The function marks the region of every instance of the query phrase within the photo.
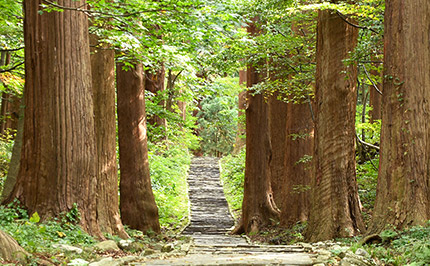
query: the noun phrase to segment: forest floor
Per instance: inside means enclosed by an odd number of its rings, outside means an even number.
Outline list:
[[[231,215],[224,193],[220,178],[218,158],[197,157],[192,160],[188,180],[188,189],[190,201],[190,223],[180,235],[174,235],[160,234],[152,237],[137,235],[127,240],[118,239],[103,241],[91,246],[83,248],[64,244],[56,244],[52,247],[59,250],[55,254],[51,252],[46,254],[40,253],[36,255],[33,265],[73,265],[77,266],[130,265],[319,265],[354,265],[365,266],[376,265],[375,261],[367,251],[361,248],[351,249],[351,245],[333,241],[329,241],[314,243],[297,243],[293,245],[270,245],[252,241],[246,236],[229,235],[230,230],[234,228],[234,220]]]

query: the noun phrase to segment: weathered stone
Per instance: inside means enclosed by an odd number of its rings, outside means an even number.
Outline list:
[[[191,247],[192,246],[188,243],[184,244],[182,244],[180,248],[181,251],[187,253],[188,253]]]
[[[119,248],[121,248],[123,250],[130,250],[130,246],[132,245],[133,241],[128,239],[126,240],[120,240],[118,244]]]
[[[301,242],[296,244],[298,244],[298,245],[303,247],[304,249],[309,251],[313,250],[314,247],[310,244],[308,243]]]
[[[148,249],[150,248],[146,249],[145,248],[144,255],[144,256],[148,256],[154,254],[156,251],[153,249]]]
[[[120,258],[116,261],[121,265],[128,265],[133,262],[137,262],[141,260],[141,258],[137,256],[127,256]]]
[[[71,260],[67,265],[74,266],[84,266],[89,265],[89,262],[83,259],[73,259],[75,260]]]
[[[134,252],[140,252],[144,251],[146,247],[143,243],[137,242],[133,242],[130,246],[130,250]]]
[[[106,240],[108,241],[103,241],[96,244],[96,245],[93,247],[99,251],[103,252],[116,251],[120,250],[120,249],[116,243],[115,241],[111,240]]]
[[[116,261],[112,258],[111,257],[107,257],[100,260],[99,261],[90,263],[89,266],[119,266],[120,264],[120,263]]]
[[[346,257],[341,260],[340,265],[343,266],[370,266],[375,265],[362,257],[351,253],[348,253]]]
[[[361,256],[366,258],[370,258],[370,254],[365,250],[361,248],[358,248],[355,253],[356,255]]]
[[[158,243],[157,243],[153,245],[153,249],[159,251],[161,251],[162,247],[164,246]]]
[[[64,244],[53,244],[52,246],[53,248],[61,250],[61,251],[72,252],[79,254],[80,254],[84,251],[80,248]]]
[[[166,252],[164,253],[168,252],[172,252],[170,251],[174,250],[175,247],[173,243],[169,243],[165,245],[164,245],[161,250],[161,252]]]

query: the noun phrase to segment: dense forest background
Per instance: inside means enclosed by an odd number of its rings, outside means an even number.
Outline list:
[[[376,239],[386,246],[369,246],[384,262],[397,264],[430,262],[429,230],[430,210],[429,142],[430,138],[428,97],[430,58],[430,4],[425,0],[359,0],[355,1],[245,0],[123,1],[119,0],[55,1],[0,0],[0,89],[2,95],[0,113],[0,190],[1,194],[0,227],[29,252],[40,254],[50,253],[54,242],[89,244],[108,238],[149,238],[161,241],[160,235],[179,233],[188,222],[187,173],[192,156],[220,156],[224,189],[238,224],[232,232],[275,244],[285,244],[303,241],[314,242],[341,238],[353,245],[366,245]],[[363,235],[371,238],[370,242],[358,242]]]

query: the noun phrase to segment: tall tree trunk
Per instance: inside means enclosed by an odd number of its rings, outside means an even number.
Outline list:
[[[240,223],[235,229],[233,233],[253,233],[257,232],[262,228],[272,223],[272,219],[279,220],[279,212],[274,201],[271,185],[270,163],[272,158],[272,149],[270,139],[270,128],[268,120],[269,116],[268,104],[266,103],[263,94],[253,95],[251,91],[247,92],[248,105],[246,112],[246,159],[244,189],[244,195],[242,207],[242,217]],[[257,70],[255,66],[249,65],[247,71],[247,87],[251,87],[263,80],[263,74]],[[258,33],[257,27],[252,23],[247,30],[254,35]],[[262,62],[258,66],[263,67]]]
[[[91,52],[92,81],[95,124],[95,131],[97,143],[97,156],[98,160],[97,171],[98,178],[97,189],[97,217],[99,218],[102,231],[114,235],[118,235],[123,238],[129,238],[123,227],[119,213],[118,190],[118,173],[116,153],[116,134],[115,85],[115,55],[108,45],[99,43],[98,37],[94,34],[90,35]]]
[[[338,237],[347,237],[355,235],[364,229],[360,211],[355,169],[355,118],[356,96],[356,84],[357,70],[355,66],[345,66],[342,60],[348,58],[348,53],[353,50],[357,43],[358,30],[344,22],[334,11],[325,10],[318,13],[317,41],[316,104],[315,138],[314,155],[314,176],[311,183],[312,191],[312,204],[307,233],[307,240],[314,241],[332,239]]]
[[[283,201],[286,179],[285,170],[286,170],[284,161],[286,152],[285,147],[287,135],[286,134],[287,108],[288,104],[277,99],[278,94],[276,92],[273,96],[272,94],[268,100],[270,136],[271,145],[276,148],[272,149],[271,154],[270,167],[271,179],[271,183],[274,201],[279,208],[282,209]]]
[[[91,235],[102,237],[97,216],[97,201],[96,197],[97,181],[96,167],[97,163],[91,81],[91,70],[88,35],[88,19],[84,13],[71,11],[39,13],[42,2],[25,0],[24,5],[25,18],[24,23],[26,75],[25,94],[25,108],[23,143],[20,168],[15,187],[6,201],[10,202],[17,197],[30,213],[37,211],[42,218],[54,216],[70,211],[76,202],[81,215],[80,225]],[[86,6],[85,1],[58,1],[58,4],[82,8]]]
[[[158,211],[152,190],[149,168],[147,141],[146,114],[145,107],[145,94],[142,65],[138,64],[127,70],[123,70],[124,64],[118,62],[117,67],[118,126],[119,133],[120,179],[120,206],[122,221],[131,228],[140,230],[145,232],[149,231],[160,232]]]
[[[297,104],[289,103],[287,108],[286,133],[285,147],[283,150],[285,153],[284,159],[285,169],[285,183],[281,185],[284,188],[282,192],[282,200],[281,225],[285,227],[291,227],[299,221],[303,222],[308,220],[310,205],[310,186],[312,174],[312,162],[310,161],[313,151],[314,125],[312,119],[312,114],[308,103]]]
[[[381,231],[386,224],[393,225],[399,229],[418,224],[423,224],[430,219],[430,129],[429,125],[430,117],[430,75],[430,15],[430,2],[426,0],[391,0],[386,2],[385,21],[385,40],[383,97],[380,163],[376,202],[370,231]]]
[[[11,236],[4,232],[5,231],[0,230],[0,258],[8,262],[17,261],[25,262],[28,255],[29,255]]]

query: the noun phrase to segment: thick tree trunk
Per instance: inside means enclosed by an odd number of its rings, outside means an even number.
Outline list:
[[[271,183],[273,193],[273,197],[277,207],[281,209],[284,203],[283,199],[285,187],[286,179],[285,171],[286,169],[284,161],[286,152],[285,147],[287,135],[286,134],[287,108],[288,104],[277,99],[277,92],[268,99],[270,136],[271,145],[276,148],[272,149],[270,165]]]
[[[430,2],[426,0],[392,0],[386,1],[385,22],[384,88],[383,99],[380,163],[376,200],[370,232],[376,232],[382,230],[388,223],[399,229],[418,224],[423,224],[430,219],[430,166],[430,105],[429,101],[430,95],[430,41]]]
[[[110,49],[108,45],[100,44],[96,35],[90,35],[91,47],[91,56],[92,78],[95,127],[95,131],[97,143],[97,155],[98,161],[97,172],[98,176],[97,193],[97,215],[102,231],[114,235],[118,235],[123,238],[129,238],[123,227],[119,213],[118,190],[118,173],[116,153],[116,118],[115,101],[116,97],[115,92],[115,64],[114,51]]]
[[[242,215],[240,223],[236,228],[233,233],[254,233],[271,224],[273,220],[279,220],[279,212],[274,201],[271,185],[271,180],[270,165],[272,157],[272,149],[270,139],[269,111],[263,95],[252,95],[252,91],[248,91],[247,96],[248,102],[246,112],[246,159],[244,189],[244,195],[242,207]],[[257,70],[255,66],[250,65],[247,70],[247,87],[251,87],[255,84],[261,82],[263,78],[262,73]],[[248,31],[252,34],[257,34],[257,29],[254,23],[248,27]],[[259,64],[260,68],[264,64]]]
[[[88,35],[88,19],[84,13],[71,11],[43,13],[39,14],[41,1],[31,1],[25,0],[24,5],[25,19],[24,24],[26,73],[24,130],[20,169],[15,187],[7,200],[9,202],[16,198],[32,213],[37,211],[42,218],[54,216],[70,211],[76,202],[81,214],[80,225],[91,235],[102,237],[96,210],[97,204],[96,194],[97,184],[96,166],[97,162],[94,126],[91,80],[91,70]],[[57,1],[61,5],[84,8],[86,5],[85,1]]]
[[[317,31],[317,61],[316,84],[316,110],[314,156],[314,176],[311,184],[312,190],[312,207],[307,232],[307,240],[316,241],[331,239],[338,237],[347,237],[355,235],[364,229],[360,211],[355,169],[355,118],[356,96],[356,83],[357,69],[353,66],[347,66],[341,61],[349,57],[348,53],[353,50],[357,43],[358,30],[344,22],[333,10],[319,11]]]
[[[149,168],[147,141],[146,114],[145,107],[145,94],[142,65],[138,64],[127,70],[123,70],[124,64],[118,62],[117,67],[118,121],[120,168],[121,177],[120,180],[120,206],[122,221],[131,228],[140,230],[145,232],[149,231],[160,232],[158,211],[152,190]]]
[[[312,162],[310,161],[313,151],[314,125],[312,119],[312,115],[309,104],[304,103],[300,104],[289,103],[287,108],[286,133],[285,147],[283,151],[285,152],[284,158],[285,170],[285,183],[281,185],[284,188],[282,192],[282,200],[281,225],[285,227],[291,227],[299,221],[303,222],[308,220],[310,205],[310,186],[312,174]]]
[[[29,254],[9,235],[3,231],[1,229],[0,231],[0,259],[2,259],[8,262],[14,262],[18,261],[25,262],[26,259]]]

